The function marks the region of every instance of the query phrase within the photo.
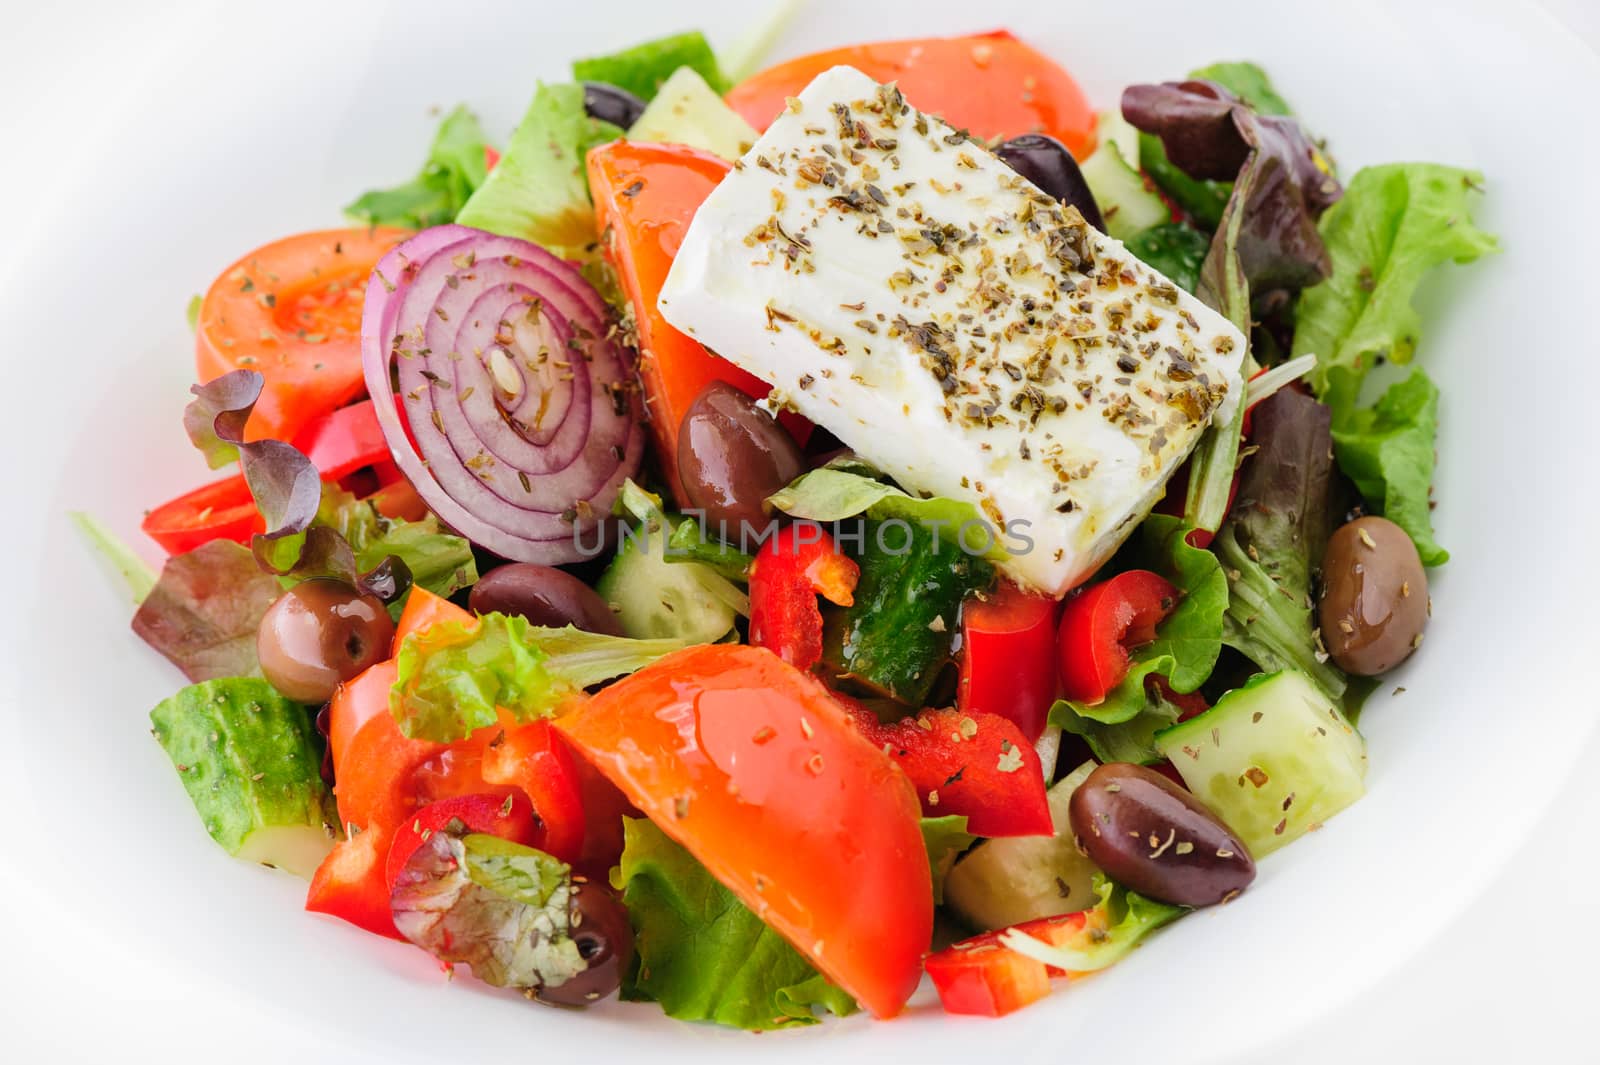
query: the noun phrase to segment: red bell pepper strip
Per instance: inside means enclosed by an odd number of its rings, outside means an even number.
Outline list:
[[[216,539],[225,539],[247,544],[253,535],[265,531],[265,525],[243,475],[237,475],[193,490],[153,509],[144,517],[141,529],[170,554],[181,554]]]
[[[336,481],[361,468],[389,461],[390,452],[374,411],[373,402],[369,399],[328,412],[308,422],[293,440],[293,446],[307,456],[325,480]]]
[[[402,825],[392,841],[386,862],[385,881],[391,893],[396,879],[411,856],[433,833],[442,830],[454,820],[460,820],[470,832],[488,834],[536,848],[541,847],[542,835],[537,817],[526,797],[514,792],[503,797],[492,793],[459,796],[423,806],[410,821]]]
[[[483,748],[481,771],[485,783],[517,788],[530,800],[543,829],[540,850],[571,864],[581,856],[585,834],[585,821],[580,778],[574,754],[548,721],[540,720],[512,729],[488,739]],[[479,730],[480,738],[492,730]]]
[[[1068,975],[1061,970],[1011,950],[999,942],[1005,930],[985,933],[958,943],[925,959],[925,964],[946,1013],[999,1017],[1030,1004],[1050,993],[1050,977]],[[1029,921],[1015,927],[1020,931],[1055,947],[1069,947],[1084,934],[1092,910]]]
[[[961,608],[962,648],[956,707],[964,713],[992,713],[1014,722],[1029,743],[1038,741],[1057,691],[1057,668],[1055,658],[1057,602],[1049,597],[1027,592],[1009,582],[1003,582],[992,595],[970,598]]]
[[[752,563],[749,583],[751,644],[767,648],[798,669],[809,670],[821,660],[823,619],[817,600],[818,595],[839,606],[853,605],[853,592],[860,573],[858,564],[843,554],[827,531],[812,523],[800,522],[787,526],[763,544]]]
[[[916,716],[885,726],[871,709],[848,697],[836,696],[851,714],[860,732],[904,771],[915,788],[926,816],[966,815],[970,833],[987,837],[1052,835],[1053,826],[1038,753],[1011,721],[994,714],[960,712],[956,710],[925,710]]]
[[[1065,603],[1058,632],[1058,652],[1062,689],[1067,699],[1090,704],[1100,702],[1126,675],[1130,667],[1129,650],[1155,638],[1155,627],[1177,607],[1179,591],[1158,574],[1143,570],[1129,570],[1088,588]]]

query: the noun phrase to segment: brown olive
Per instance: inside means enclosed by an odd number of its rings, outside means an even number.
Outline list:
[[[490,570],[470,589],[468,607],[477,614],[499,613],[523,617],[537,626],[562,627],[569,624],[585,631],[618,636],[623,635],[620,622],[602,597],[579,579],[560,569],[532,563],[512,563]]]
[[[1406,659],[1419,644],[1430,613],[1426,574],[1413,541],[1397,524],[1380,517],[1366,516],[1347,523],[1331,536],[1323,560],[1322,597],[1319,604],[1319,623],[1326,649],[1339,667],[1353,675],[1374,676],[1387,672]]]
[[[374,596],[362,594],[350,584],[335,579],[319,578],[302,582],[283,594],[268,610],[260,624],[257,637],[257,653],[264,676],[283,695],[298,702],[319,703],[330,699],[339,683],[349,679],[390,655],[395,626],[381,601]]]
[[[768,517],[763,501],[800,475],[805,469],[803,454],[785,430],[742,392],[728,384],[717,381],[700,394],[686,412],[680,426],[677,458],[687,506],[704,511],[708,534],[737,540],[742,526],[761,530]]]
[[[1151,898],[1181,906],[1200,907],[1225,901],[1248,886],[1256,876],[1253,858],[1244,844],[1195,797],[1152,768],[1126,763],[1109,763],[1096,768],[1072,794],[1069,803],[1069,820],[1078,848],[1116,882]]]
[[[541,1001],[556,1005],[584,1007],[615,992],[632,961],[634,948],[633,933],[626,910],[614,892],[605,885],[581,878],[574,878],[569,914],[572,927],[571,936],[587,966],[583,971],[560,985],[543,987],[536,994]]]

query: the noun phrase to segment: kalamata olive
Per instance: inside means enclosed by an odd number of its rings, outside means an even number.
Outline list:
[[[796,478],[805,468],[802,453],[787,432],[740,390],[718,381],[701,393],[686,412],[680,426],[677,459],[688,506],[704,511],[708,533],[714,537],[725,527],[729,539],[738,539],[741,525],[760,530],[767,520],[764,500]]]
[[[257,653],[265,679],[287,698],[306,703],[320,703],[330,699],[337,685],[389,657],[395,627],[382,601],[340,580],[320,578],[304,581],[283,594],[266,612],[258,629]]]
[[[632,961],[634,947],[632,930],[626,910],[613,891],[605,885],[575,877],[569,911],[572,928],[571,936],[587,966],[582,972],[560,985],[542,988],[536,993],[539,1000],[550,1004],[577,1007],[587,1006],[615,992]]]
[[[1127,763],[1109,763],[1096,768],[1072,794],[1069,803],[1069,820],[1078,848],[1116,882],[1151,898],[1181,906],[1200,907],[1222,902],[1243,890],[1255,877],[1255,864],[1247,848],[1194,796],[1151,768]]]
[[[1340,668],[1355,675],[1376,676],[1396,667],[1420,644],[1430,611],[1426,574],[1413,541],[1401,527],[1382,517],[1364,516],[1341,526],[1329,540],[1323,560],[1322,596],[1318,608],[1321,633],[1328,652]]]
[[[602,597],[579,579],[559,569],[532,563],[510,563],[489,571],[472,588],[468,597],[468,607],[478,615],[494,612],[523,617],[536,626],[562,627],[570,624],[584,631],[619,636],[623,634],[619,621]]]
[[[596,82],[583,82],[584,108],[589,117],[618,126],[625,130],[633,125],[645,109],[645,103],[635,95],[617,86]]]
[[[1061,142],[1047,135],[1032,133],[1007,139],[995,149],[995,154],[1015,171],[1046,193],[1065,204],[1076,206],[1087,222],[1097,229],[1104,230],[1105,226],[1101,212],[1074,158]]]

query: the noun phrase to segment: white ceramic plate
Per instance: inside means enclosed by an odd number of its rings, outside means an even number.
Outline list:
[[[1421,158],[1477,167],[1489,176],[1480,222],[1503,237],[1504,253],[1469,270],[1446,269],[1424,286],[1422,358],[1444,390],[1436,523],[1454,559],[1434,577],[1435,616],[1425,648],[1363,717],[1371,754],[1370,796],[1315,835],[1263,863],[1259,882],[1237,904],[1189,917],[1112,970],[1001,1023],[944,1017],[925,990],[905,1020],[877,1025],[863,1018],[762,1038],[666,1022],[651,1008],[610,1005],[583,1016],[541,1009],[460,980],[448,988],[426,955],[300,911],[301,883],[229,860],[207,839],[147,726],[146,712],[179,678],[127,631],[128,603],[68,529],[66,510],[88,508],[134,539],[141,508],[198,482],[205,472],[178,428],[191,368],[184,304],[241,251],[286,233],[333,224],[354,193],[413,172],[435,121],[428,108],[465,100],[503,135],[540,77],[561,78],[568,59],[692,25],[727,43],[757,5],[611,0],[608,4],[204,6],[23,11],[3,84],[7,236],[0,253],[7,378],[0,546],[11,607],[0,614],[4,854],[0,923],[9,956],[0,983],[11,1037],[55,1060],[174,1057],[249,1060],[516,1061],[560,1048],[613,1061],[873,1059],[980,1060],[1000,1049],[1021,1060],[1232,1061],[1333,1011],[1418,950],[1470,901],[1552,795],[1590,731],[1594,698],[1573,649],[1596,647],[1593,448],[1597,230],[1588,187],[1600,167],[1590,131],[1600,85],[1594,58],[1535,11],[1488,4],[984,3],[818,0],[780,45],[784,54],[878,37],[1011,26],[1066,64],[1101,107],[1130,82],[1171,77],[1216,58],[1257,58],[1349,172],[1368,162]],[[1497,801],[1512,753],[1537,753],[1546,772],[1516,778],[1516,802]]]

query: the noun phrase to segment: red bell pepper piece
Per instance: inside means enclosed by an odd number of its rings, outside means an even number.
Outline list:
[[[819,594],[838,606],[851,606],[854,588],[859,578],[859,566],[840,551],[829,532],[810,522],[799,522],[786,527],[762,545],[751,566],[749,589],[751,606],[750,644],[767,648],[798,669],[809,670],[822,659],[822,615],[816,598]]]
[[[296,436],[292,444],[310,459],[324,480],[336,481],[355,471],[390,459],[390,451],[378,422],[372,400],[364,401],[336,409],[311,420]]]
[[[984,598],[970,598],[962,607],[962,654],[956,707],[964,713],[993,713],[1013,721],[1030,744],[1036,742],[1043,731],[1058,685],[1055,653],[1057,603],[1052,598],[1024,591],[1010,582],[1003,582],[996,592]]]
[[[904,771],[912,783],[927,816],[966,815],[970,833],[987,837],[1050,835],[1053,829],[1041,764],[1036,751],[1012,722],[998,715],[950,710],[927,710],[893,724],[883,724],[872,710],[846,696],[835,696],[851,713],[861,733]]]
[[[540,720],[512,729],[488,739],[483,748],[481,770],[484,782],[518,789],[529,799],[542,826],[541,850],[571,864],[581,856],[585,833],[585,820],[580,779],[574,755],[548,721]],[[491,730],[479,730],[480,741]]]
[[[471,832],[488,834],[536,848],[540,847],[543,835],[533,809],[526,797],[514,792],[503,797],[492,793],[459,796],[423,806],[410,821],[400,826],[390,846],[385,871],[386,884],[391,892],[396,878],[414,852],[434,833],[443,829],[457,819]]]
[[[193,490],[155,508],[146,515],[141,525],[142,530],[172,555],[184,553],[216,539],[226,539],[247,544],[253,535],[265,531],[265,525],[243,475],[237,475]]]
[[[1173,690],[1165,678],[1158,675],[1151,675],[1146,679],[1147,690],[1153,687],[1165,701],[1179,708],[1180,712],[1177,721],[1184,722],[1210,709],[1210,704],[1200,692],[1180,693]]]
[[[931,977],[946,1013],[999,1017],[1030,1004],[1050,993],[1050,977],[1066,975],[1063,971],[1009,949],[1000,942],[1003,931],[994,931],[970,938],[926,958],[924,967]],[[1067,947],[1084,932],[1089,912],[1079,912],[1031,921],[1014,927],[1052,946]]]
[[[1158,574],[1143,570],[1129,570],[1090,587],[1065,603],[1058,632],[1058,652],[1062,689],[1067,698],[1084,703],[1099,703],[1126,675],[1130,666],[1129,650],[1155,638],[1155,627],[1177,607],[1179,591]]]
[[[501,153],[496,149],[488,145],[484,145],[484,159],[486,172],[492,171],[499,161],[501,157]]]

